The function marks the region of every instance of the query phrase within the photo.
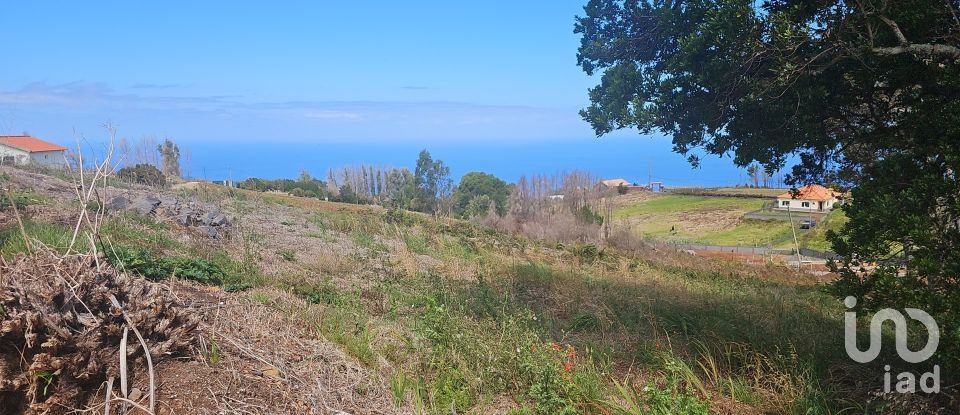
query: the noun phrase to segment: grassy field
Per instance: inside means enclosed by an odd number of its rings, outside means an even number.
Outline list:
[[[772,265],[738,265],[675,253],[645,251],[625,252],[575,244],[548,245],[458,221],[437,221],[420,214],[312,201],[275,194],[265,195],[211,188],[183,190],[181,196],[215,201],[231,214],[237,229],[230,240],[213,242],[151,219],[134,215],[109,217],[102,233],[106,241],[130,252],[127,267],[145,263],[162,270],[168,262],[180,268],[219,270],[224,275],[199,281],[221,287],[226,302],[255,306],[309,328],[296,336],[332,343],[385,383],[367,382],[361,392],[371,402],[383,394],[394,404],[396,413],[439,414],[459,413],[552,414],[788,413],[830,414],[853,408],[866,392],[843,380],[864,378],[843,354],[842,306],[814,283],[814,278]],[[620,218],[733,209],[737,211],[755,209],[756,200],[666,196],[617,212]],[[35,217],[27,222],[28,234],[62,250],[70,228]],[[760,237],[766,224],[751,223],[707,235],[718,243]],[[25,252],[18,230],[9,227],[0,231],[0,254],[7,257]],[[264,350],[264,355],[283,355],[278,351]]]
[[[792,241],[792,236],[791,227],[789,222],[776,221],[743,220],[732,229],[708,234],[702,236],[696,239],[697,242],[719,245],[754,246],[777,245],[784,243],[784,241]]]
[[[667,192],[671,194],[701,195],[712,196],[736,196],[745,197],[768,198],[773,198],[788,191],[788,188],[758,188],[736,187],[722,187],[718,188],[670,188]]]
[[[665,215],[690,212],[723,210],[724,211],[741,211],[745,212],[759,209],[763,206],[762,202],[756,200],[741,198],[713,197],[681,195],[664,195],[645,200],[640,203],[618,209],[615,213],[615,218],[624,218],[633,216],[654,214]]]
[[[615,210],[614,217],[620,226],[626,226],[649,238],[670,241],[720,245],[793,247],[793,235],[789,221],[742,219],[743,214],[760,209],[767,200],[763,199],[667,194],[632,202]],[[838,230],[846,220],[842,213],[838,211],[831,214],[818,226],[811,230],[796,229],[800,246],[821,250],[830,250],[825,235],[828,229]],[[772,189],[742,189],[747,190],[776,190]]]

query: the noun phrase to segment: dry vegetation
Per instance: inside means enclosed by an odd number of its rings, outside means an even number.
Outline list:
[[[99,237],[121,255],[101,257],[139,277],[126,277],[167,292],[177,308],[200,319],[189,346],[177,355],[154,354],[157,413],[508,413],[512,414],[779,413],[829,414],[863,409],[883,372],[849,364],[842,347],[841,306],[817,287],[815,277],[771,265],[746,265],[712,260],[652,247],[626,234],[611,234],[609,247],[593,244],[602,229],[596,222],[588,227],[551,203],[518,210],[490,224],[507,231],[408,212],[322,202],[318,200],[234,190],[200,184],[173,190],[177,196],[215,204],[230,214],[235,227],[229,240],[212,240],[149,217],[106,216]],[[78,212],[77,202],[66,194],[48,193],[46,199],[26,206],[25,233],[63,255],[72,228],[49,219]],[[0,220],[0,256],[18,264],[32,261],[10,223]],[[71,408],[102,411],[106,387],[102,377],[82,384],[91,398]],[[15,170],[4,169],[4,185],[13,193],[59,186],[28,181]],[[602,198],[587,197],[562,203],[577,203],[603,215]],[[131,383],[140,391],[149,391],[144,367],[138,363]],[[155,191],[131,186],[102,188],[103,193]],[[145,264],[175,270],[174,275],[156,275]],[[51,382],[47,391],[56,395],[68,382]],[[116,346],[105,351],[110,362],[119,361]],[[42,397],[24,405],[40,409],[48,401]],[[142,407],[149,397],[128,398]],[[14,350],[0,343],[2,353]],[[48,176],[43,183],[60,183]]]

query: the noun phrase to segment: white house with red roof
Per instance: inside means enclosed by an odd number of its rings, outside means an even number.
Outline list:
[[[786,210],[804,212],[828,212],[840,203],[840,198],[842,194],[833,190],[817,184],[810,184],[800,188],[795,192],[787,192],[777,196],[776,201],[775,209],[780,210]]]
[[[24,135],[17,136],[0,136],[0,164],[5,165],[11,164],[22,165],[30,164],[45,167],[67,167],[67,162],[65,156],[66,148],[57,144],[41,140],[32,136]]]

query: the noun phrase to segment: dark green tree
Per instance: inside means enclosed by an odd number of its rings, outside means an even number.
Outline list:
[[[454,212],[460,216],[469,217],[478,214],[486,214],[490,201],[495,202],[497,213],[501,215],[505,214],[507,201],[511,191],[507,183],[493,175],[481,172],[471,172],[464,175],[453,192],[454,206]],[[486,196],[486,203],[482,203],[482,209],[476,208],[472,212],[468,212],[467,208],[473,199],[480,196]]]
[[[840,233],[830,235],[836,252],[844,257],[837,268],[842,278],[834,285],[838,296],[856,295],[863,310],[909,306],[925,309],[941,321],[941,349],[951,356],[960,356],[960,179],[960,0],[824,0],[818,1],[784,0],[751,1],[591,0],[576,20],[575,32],[582,35],[577,62],[587,74],[601,74],[599,84],[589,91],[590,105],[580,113],[599,136],[624,127],[672,136],[675,151],[688,155],[695,166],[699,160],[692,150],[730,157],[742,168],[758,161],[766,171],[777,171],[791,158],[799,160],[786,180],[792,184],[819,182],[852,189],[852,199],[844,208],[850,220]]]

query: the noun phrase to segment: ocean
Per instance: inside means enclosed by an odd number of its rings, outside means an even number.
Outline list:
[[[240,180],[250,177],[271,178],[296,178],[304,168],[314,176],[324,180],[327,169],[362,164],[413,168],[420,150],[427,149],[434,159],[439,159],[449,166],[455,180],[467,172],[481,171],[493,174],[508,182],[515,182],[521,175],[551,174],[578,169],[588,171],[603,178],[624,178],[632,182],[645,184],[650,180],[662,182],[668,187],[693,186],[715,187],[742,184],[748,181],[745,169],[736,167],[730,157],[702,156],[699,169],[692,168],[685,157],[672,151],[672,145],[667,138],[632,137],[568,139],[528,141],[454,142],[386,142],[370,143],[329,142],[316,143],[271,141],[253,142],[179,142],[184,155],[184,173],[193,177],[215,180],[226,179]]]

